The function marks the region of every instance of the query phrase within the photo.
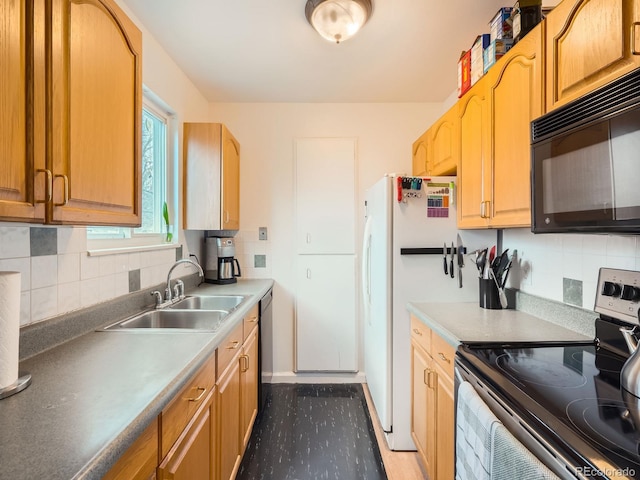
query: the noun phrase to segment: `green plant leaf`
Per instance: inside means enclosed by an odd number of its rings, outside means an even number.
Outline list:
[[[167,202],[165,201],[163,205],[163,212],[162,214],[166,225],[170,225],[169,216]]]

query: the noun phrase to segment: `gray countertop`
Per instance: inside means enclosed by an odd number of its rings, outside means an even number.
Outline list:
[[[593,337],[588,336],[518,310],[493,310],[480,308],[477,302],[463,303],[422,303],[412,302],[407,305],[407,309],[435,332],[456,348],[460,343],[486,342],[569,341],[592,341]]]
[[[20,371],[32,373],[32,383],[26,390],[0,401],[0,479],[29,480],[38,478],[57,479],[100,479],[214,351],[222,340],[273,285],[272,280],[244,280],[235,284],[223,286],[204,284],[187,293],[193,295],[222,294],[244,294],[253,296],[225,320],[223,327],[215,333],[163,332],[154,333],[93,331],[20,362]],[[107,324],[118,319],[113,317]]]

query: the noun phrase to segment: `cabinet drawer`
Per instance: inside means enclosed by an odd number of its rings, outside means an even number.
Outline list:
[[[158,441],[158,423],[155,418],[152,422],[102,479],[105,480],[148,480],[154,472],[158,461],[157,455]]]
[[[428,327],[416,317],[413,315],[411,315],[411,337],[415,340],[417,344],[421,346],[426,352],[431,353],[431,329]]]
[[[251,333],[254,327],[258,324],[259,316],[259,309],[257,303],[244,318],[244,336],[243,340],[247,339]]]
[[[216,366],[215,359],[215,355],[212,355],[205,364],[162,412],[160,416],[161,422],[161,455],[163,459],[166,455],[204,400],[213,389],[215,381]]]
[[[455,349],[441,337],[434,332],[431,339],[432,347],[431,354],[434,359],[451,378],[453,378],[454,372],[454,365]]]
[[[220,378],[235,356],[240,352],[243,342],[243,322],[240,322],[236,328],[226,337],[218,347],[217,352],[218,366],[217,375],[217,379]]]

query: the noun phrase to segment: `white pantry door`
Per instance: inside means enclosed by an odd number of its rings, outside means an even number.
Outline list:
[[[356,191],[355,160],[356,140],[349,138],[304,138],[295,140],[296,230],[296,246],[298,254],[355,254]]]
[[[355,287],[356,257],[352,255],[298,255],[297,263],[296,326],[296,371],[316,371],[353,372],[357,371],[356,337]]]
[[[295,371],[357,372],[356,257],[356,138],[303,138],[295,140],[295,170],[296,280],[296,306]]]

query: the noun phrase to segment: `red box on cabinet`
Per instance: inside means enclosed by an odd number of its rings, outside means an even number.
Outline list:
[[[471,86],[471,50],[463,52],[458,62],[458,81],[457,83],[458,97],[462,97],[469,89]]]

